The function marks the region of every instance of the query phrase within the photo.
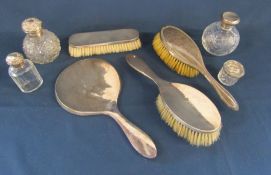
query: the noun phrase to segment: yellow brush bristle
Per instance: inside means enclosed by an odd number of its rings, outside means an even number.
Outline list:
[[[155,36],[152,44],[154,49],[157,54],[165,64],[169,66],[172,70],[176,71],[179,74],[188,77],[194,77],[198,75],[199,73],[200,72],[196,69],[184,63],[183,63],[171,55],[162,42],[160,37],[160,33],[157,33]]]
[[[121,43],[109,45],[105,45],[89,46],[79,47],[81,46],[76,47],[72,46],[69,46],[69,52],[72,57],[79,57],[88,56],[105,54],[112,53],[116,53],[130,51],[138,49],[141,47],[141,42],[139,38],[135,40],[130,42]]]
[[[156,103],[156,105],[160,114],[162,119],[173,129],[173,131],[177,133],[177,135],[187,140],[190,144],[198,146],[209,146],[213,144],[214,142],[218,140],[220,133],[220,129],[214,132],[201,132],[195,131],[187,127],[180,122],[176,120],[169,110],[164,104],[162,100],[160,94],[157,98]]]

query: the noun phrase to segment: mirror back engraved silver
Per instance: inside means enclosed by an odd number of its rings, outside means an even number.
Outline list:
[[[125,118],[120,112],[117,106],[117,101],[121,86],[119,75],[113,66],[104,60],[91,58],[78,61],[65,69],[57,78],[55,86],[55,92],[56,98],[61,107],[62,107],[70,113],[82,116],[86,116],[100,114],[104,114],[112,117],[119,125],[136,151],[143,156],[147,158],[155,158],[157,155],[157,150],[155,145],[151,138],[143,131]]]

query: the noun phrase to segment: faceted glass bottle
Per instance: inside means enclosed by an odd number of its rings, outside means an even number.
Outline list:
[[[28,18],[22,22],[22,28],[26,35],[23,42],[23,49],[26,56],[28,58],[35,63],[42,64],[50,63],[51,62],[55,60],[59,55],[61,49],[60,42],[58,38],[54,33],[42,28],[42,21],[36,18]]]
[[[231,53],[236,49],[238,45],[240,40],[240,36],[238,31],[235,26],[236,25],[240,22],[240,18],[239,17],[236,13],[232,12],[224,12],[222,15],[221,21],[215,22],[206,27],[203,33],[202,38],[202,44],[206,51],[213,55],[219,56],[223,56]]]
[[[6,57],[6,61],[9,66],[10,66],[8,71],[10,76],[23,93],[28,93],[33,92],[41,86],[43,82],[43,80],[32,61],[31,61],[22,57],[24,56],[19,53],[15,52],[10,54]]]

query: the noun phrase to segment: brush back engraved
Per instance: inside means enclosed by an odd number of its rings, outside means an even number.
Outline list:
[[[176,83],[170,83],[170,87],[164,87],[160,88],[160,95],[164,103],[170,110],[175,119],[179,121],[185,125],[189,128],[202,132],[211,132],[219,130],[221,127],[221,117],[219,112],[215,105],[208,97],[198,90],[190,86],[184,84]]]
[[[69,112],[79,115],[87,115],[101,113],[112,110],[113,107],[115,107],[120,90],[121,86],[119,77],[117,72],[114,67],[104,60],[91,58],[78,61],[67,68],[58,76],[55,87],[55,91],[57,99],[60,105]]]
[[[191,37],[185,33],[185,32],[178,28],[173,26],[166,26],[161,29],[161,39],[163,43],[172,56],[184,63],[196,68],[201,64],[204,64],[203,61],[201,53],[198,47]]]
[[[133,29],[119,29],[117,30],[101,31],[95,32],[77,33],[70,36],[69,41],[69,45],[73,47],[91,46],[102,45],[116,44],[128,42],[136,40],[139,38],[139,33],[137,30]]]

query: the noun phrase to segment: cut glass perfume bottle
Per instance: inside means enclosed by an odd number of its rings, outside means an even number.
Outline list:
[[[42,21],[36,18],[28,18],[22,22],[22,28],[26,35],[23,42],[23,49],[26,56],[28,58],[35,63],[42,64],[44,64],[49,63],[53,61],[57,58],[59,54],[61,49],[60,42],[57,36],[52,32],[46,29],[42,29]]]
[[[6,57],[6,63],[10,66],[8,71],[10,76],[23,93],[27,93],[31,92],[37,89],[42,85],[43,81],[43,80],[32,61],[25,59],[24,58],[22,54],[15,52],[10,54]]]
[[[222,15],[221,20],[213,23],[206,27],[203,33],[202,38],[202,44],[206,51],[213,55],[219,56],[223,56],[231,53],[236,49],[238,45],[240,40],[240,36],[238,31],[235,26],[236,25],[240,22],[240,18],[239,17],[236,13],[232,12],[224,12]]]

